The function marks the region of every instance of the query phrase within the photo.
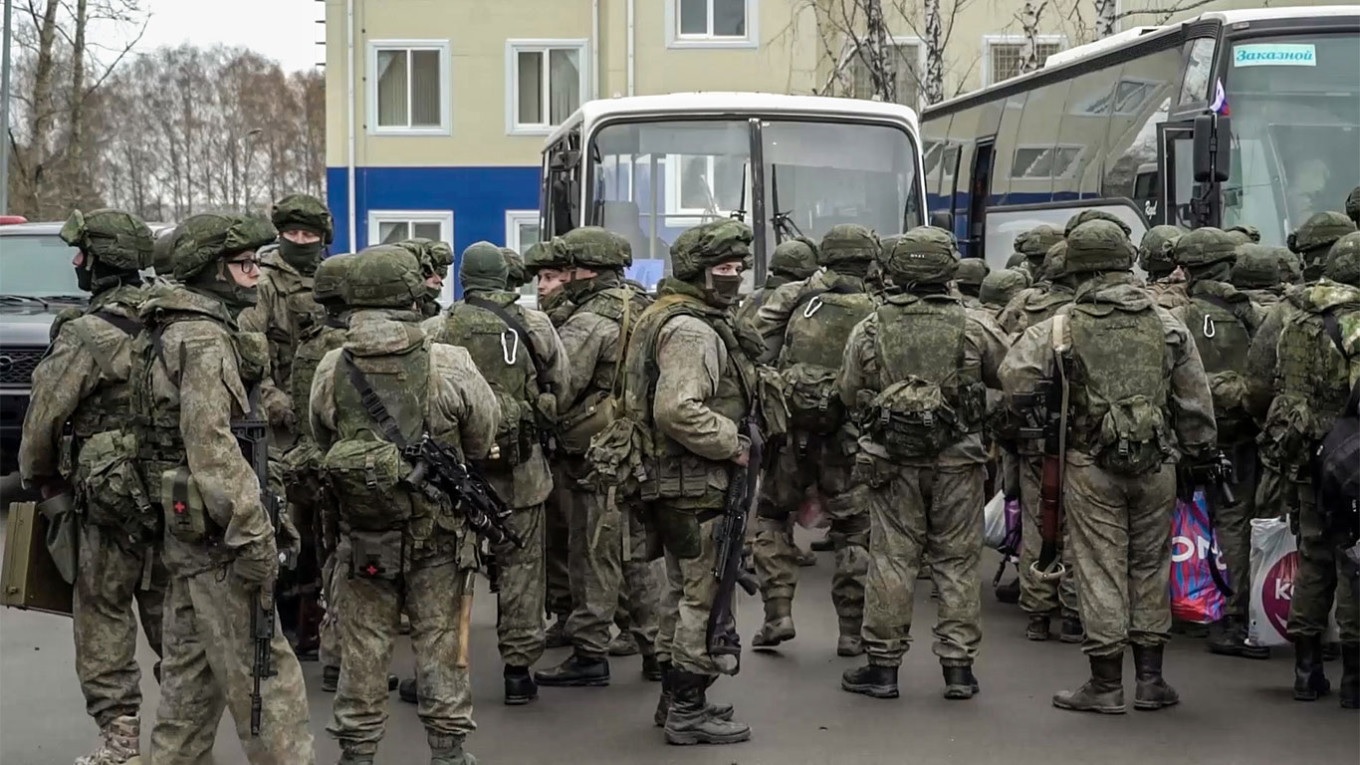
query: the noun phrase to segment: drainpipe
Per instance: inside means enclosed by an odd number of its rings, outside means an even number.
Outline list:
[[[348,80],[347,93],[346,127],[347,131],[347,177],[348,235],[350,252],[358,252],[356,216],[356,132],[355,119],[357,74],[355,70],[355,0],[346,0],[347,55],[348,59],[346,72]]]
[[[600,0],[592,0],[592,12],[591,21],[592,25],[590,63],[592,88],[591,93],[586,94],[587,98],[593,98],[601,91],[600,84],[600,50],[599,41],[601,28],[600,13]]]
[[[636,0],[627,0],[627,96],[635,96],[635,39],[636,35],[635,14],[635,6]]]

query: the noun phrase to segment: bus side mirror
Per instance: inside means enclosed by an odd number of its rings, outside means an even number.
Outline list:
[[[945,211],[938,211],[930,214],[929,219],[929,225],[947,230],[953,232],[953,213]]]
[[[1193,148],[1193,172],[1195,183],[1220,183],[1230,179],[1230,151],[1231,121],[1228,117],[1209,114],[1196,117],[1194,121]]]

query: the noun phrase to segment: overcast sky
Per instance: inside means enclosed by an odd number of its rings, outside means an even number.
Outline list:
[[[142,0],[142,6],[153,13],[139,47],[141,51],[163,46],[191,42],[204,46],[217,44],[246,46],[279,61],[285,70],[308,69],[324,59],[324,48],[316,43],[322,39],[322,26],[316,22],[324,16],[324,4],[315,0]]]

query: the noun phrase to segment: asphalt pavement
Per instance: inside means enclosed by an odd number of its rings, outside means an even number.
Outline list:
[[[538,702],[525,707],[504,707],[494,630],[495,608],[483,582],[477,598],[472,639],[477,730],[467,744],[482,765],[532,765],[552,763],[718,765],[888,765],[954,763],[961,765],[1048,765],[1055,763],[1234,765],[1281,763],[1340,765],[1360,763],[1360,715],[1340,709],[1334,695],[1311,705],[1291,700],[1292,661],[1282,650],[1268,662],[1211,656],[1200,641],[1177,637],[1166,656],[1167,679],[1181,692],[1182,704],[1169,710],[1110,717],[1058,711],[1049,705],[1052,692],[1082,683],[1087,667],[1078,647],[1057,642],[1031,643],[1022,638],[1025,620],[1019,609],[994,600],[989,582],[996,560],[984,560],[984,640],[976,669],[983,693],[969,702],[945,701],[940,669],[929,647],[935,608],[925,581],[917,594],[916,642],[900,673],[900,699],[883,701],[845,693],[839,689],[840,673],[864,660],[835,657],[836,623],[829,596],[832,557],[824,552],[815,568],[805,569],[794,610],[799,636],[777,653],[745,653],[740,675],[717,681],[709,697],[735,703],[738,716],[753,727],[752,741],[728,747],[669,747],[651,720],[659,686],[642,679],[638,657],[612,660],[613,685],[602,689],[541,689]],[[91,748],[98,734],[86,715],[74,672],[70,621],[60,617],[6,609],[0,615],[0,765],[64,765]],[[387,734],[376,761],[381,765],[428,762],[425,736],[413,707],[392,694]],[[339,750],[323,731],[330,717],[331,696],[320,691],[320,664],[305,663],[319,763],[335,763]],[[155,717],[158,690],[150,676],[151,652],[143,645],[144,742]],[[215,754],[217,765],[246,763],[229,721],[223,721]],[[760,624],[759,599],[743,598],[740,609],[741,635],[747,641]],[[393,668],[402,675],[411,672],[410,644],[403,639]],[[539,666],[562,660],[568,650],[548,651]],[[1126,697],[1132,702],[1132,660],[1126,668]],[[1340,663],[1326,665],[1334,685],[1339,679]]]

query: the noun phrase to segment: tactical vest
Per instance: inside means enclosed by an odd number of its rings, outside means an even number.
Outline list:
[[[1167,351],[1162,321],[1153,307],[1131,310],[1106,303],[1076,303],[1068,316],[1072,364],[1070,377],[1071,415],[1069,448],[1093,454],[1102,467],[1121,476],[1143,475],[1159,468],[1172,451],[1171,430],[1168,412]]]
[[[1061,307],[1073,302],[1074,294],[1070,291],[1063,289],[1050,289],[1041,294],[1034,294],[1028,297],[1023,305],[1023,310],[1026,317],[1026,327],[1032,327],[1053,317]]]
[[[741,348],[731,325],[723,320],[715,320],[714,312],[695,298],[679,295],[667,295],[657,300],[638,319],[633,335],[637,340],[627,361],[625,413],[643,430],[642,448],[646,477],[641,484],[641,498],[645,501],[661,498],[696,500],[715,494],[719,499],[727,484],[727,464],[706,459],[690,451],[659,428],[653,418],[653,402],[660,369],[657,364],[657,345],[661,329],[671,320],[680,316],[692,316],[712,327],[721,338],[728,356],[725,370],[718,380],[717,391],[703,403],[712,411],[739,424],[748,416],[758,384],[755,367]]]
[[[576,455],[585,454],[593,438],[610,426],[618,416],[621,405],[616,396],[621,373],[618,362],[597,361],[590,383],[585,388],[576,402],[571,402],[568,410],[559,409],[561,416],[557,443],[565,453]],[[626,286],[605,289],[591,296],[572,313],[593,313],[618,324],[620,328],[617,355],[620,361],[624,359],[637,319],[650,303],[646,295]]]
[[[289,327],[269,326],[266,332],[272,347],[271,360],[274,378],[284,389],[291,389],[292,367],[298,346],[311,331],[325,321],[325,309],[315,302],[312,291],[313,279],[284,271],[265,262],[262,267],[283,301],[289,322]],[[297,410],[300,418],[305,410]]]
[[[1337,306],[1323,313],[1297,308],[1287,311],[1277,346],[1276,396],[1268,411],[1261,438],[1262,449],[1281,464],[1297,470],[1307,466],[1316,445],[1327,433],[1335,419],[1344,411],[1350,389],[1350,366],[1360,354],[1360,347],[1347,346],[1347,342],[1360,328],[1360,305],[1351,303]]]
[[[500,457],[486,462],[490,468],[506,468],[521,464],[529,459],[538,437],[535,408],[539,392],[533,358],[537,350],[525,346],[533,340],[527,336],[523,338],[503,320],[490,310],[463,302],[454,304],[432,339],[436,342],[460,346],[466,349],[478,369],[494,391],[501,406],[501,420],[496,439]],[[524,309],[512,304],[503,309],[525,326]]]
[[[332,323],[328,318],[325,323],[312,330],[305,341],[298,347],[292,367],[291,386],[291,396],[294,410],[297,415],[301,431],[310,438],[314,438],[310,420],[310,396],[316,370],[324,356],[332,350],[342,347],[347,335],[347,328],[343,322]]]
[[[1231,301],[1217,293],[1222,291],[1216,284],[1200,283],[1191,288],[1190,302],[1185,311],[1185,323],[1195,343],[1207,374],[1213,398],[1219,444],[1231,444],[1251,435],[1254,428],[1251,416],[1245,411],[1247,354],[1257,325],[1250,303],[1240,297]]]
[[[967,310],[955,299],[943,296],[894,298],[876,310],[877,330],[874,345],[880,368],[879,391],[863,414],[866,430],[894,459],[930,459],[981,427],[986,413],[986,392],[979,365],[965,365],[968,318]]]
[[[574,313],[590,313],[601,316],[622,326],[626,311],[631,318],[630,325],[646,309],[650,302],[645,296],[626,286],[621,286],[603,290],[592,295],[583,303],[575,309]],[[616,363],[597,363],[588,391],[607,391],[613,388],[618,371]],[[634,331],[630,327],[627,336],[621,331],[619,340],[620,356]]]
[[[830,434],[844,424],[845,414],[835,382],[842,365],[845,347],[855,326],[875,309],[874,297],[862,291],[806,290],[796,304],[787,324],[779,366],[786,385],[791,428],[809,433]]]
[[[98,433],[124,427],[131,412],[132,387],[128,379],[122,379],[116,365],[116,357],[126,347],[132,345],[143,327],[135,316],[136,307],[119,304],[116,308],[106,305],[87,312],[85,316],[95,316],[117,332],[103,332],[85,322],[71,323],[69,328],[86,352],[91,355],[104,378],[110,382],[100,386],[89,396],[80,401],[70,420],[73,435],[79,443]]]

